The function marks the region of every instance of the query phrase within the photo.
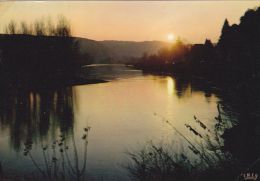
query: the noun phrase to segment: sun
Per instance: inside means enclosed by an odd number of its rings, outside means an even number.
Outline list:
[[[169,42],[173,42],[175,39],[175,37],[173,33],[169,33],[168,35],[167,33],[167,39]]]

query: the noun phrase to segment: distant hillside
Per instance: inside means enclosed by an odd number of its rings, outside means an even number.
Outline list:
[[[86,54],[87,56],[92,61],[88,62],[90,61],[86,59],[86,60],[85,64],[94,63],[109,63],[112,55],[108,48],[101,44],[100,42],[93,40],[81,38],[75,38],[75,42],[76,40],[78,43],[79,49],[82,54]]]
[[[165,42],[157,41],[146,41],[142,42],[126,41],[96,41],[88,39],[80,38],[75,38],[78,42],[81,53],[86,54],[88,54],[94,61],[94,63],[125,63],[130,61],[136,58],[140,57],[145,53],[149,54],[153,54],[157,53],[159,49],[169,46],[169,44]]]
[[[140,42],[122,41],[102,41],[101,43],[108,48],[109,52],[113,53],[114,58],[119,61],[125,61],[131,57],[141,57],[144,53],[151,54],[157,53],[159,49],[169,46],[169,44],[165,42],[157,41],[148,41]]]
[[[76,42],[77,42],[77,46],[81,54],[79,59],[74,61],[82,65],[94,63],[132,63],[142,56],[145,53],[149,55],[155,54],[161,49],[169,46],[170,44],[166,42],[158,41],[146,41],[142,42],[126,41],[115,41],[111,40],[107,41],[97,41],[89,39],[76,37],[70,38]],[[40,39],[44,39],[50,43],[54,40],[52,39],[56,39],[59,37],[51,36],[46,36],[24,35],[20,34],[12,35],[0,34],[0,41],[1,39],[0,45],[2,45],[2,50],[5,46],[4,42],[9,40],[16,44],[15,42],[23,41],[27,42],[28,41],[34,41],[35,45],[41,42]],[[25,43],[26,47],[30,46],[30,47],[34,48],[34,44],[29,44]]]

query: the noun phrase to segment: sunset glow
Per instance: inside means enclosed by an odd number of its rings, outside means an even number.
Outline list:
[[[29,0],[17,1],[1,0],[0,5],[0,173],[0,180],[77,180],[84,181],[95,180],[114,181],[145,180],[150,181],[179,180],[195,181],[214,180],[256,180],[260,171],[259,152],[260,144],[259,124],[260,106],[259,102],[260,94],[260,0],[147,0],[85,0],[66,1],[62,0]]]
[[[175,38],[174,34],[170,33],[167,35],[167,39],[169,42],[173,42],[175,39]]]
[[[154,40],[167,41],[173,41],[175,34],[191,43],[195,43],[204,42],[206,37],[215,42],[219,40],[220,30],[226,17],[230,23],[239,23],[239,18],[247,9],[256,7],[260,5],[259,1],[178,1],[117,1],[102,1],[36,1],[21,1],[19,2],[1,2],[0,7],[1,12],[0,15],[0,32],[3,32],[4,26],[12,19],[18,22],[23,21],[31,23],[35,21],[35,19],[48,18],[54,19],[61,14],[68,18],[71,24],[73,36],[88,38],[96,40],[116,40],[139,41],[150,41]],[[174,31],[173,35],[170,34]]]

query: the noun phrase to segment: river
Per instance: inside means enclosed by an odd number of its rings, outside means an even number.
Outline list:
[[[67,132],[68,140],[68,145],[73,145],[72,139],[76,140],[77,149],[80,165],[82,160],[84,147],[82,136],[86,127],[91,127],[88,137],[86,172],[89,178],[97,180],[129,180],[128,173],[124,166],[128,160],[126,152],[141,149],[150,141],[172,145],[176,152],[182,151],[184,141],[165,120],[169,121],[177,130],[191,140],[196,139],[184,124],[188,124],[197,130],[203,132],[202,128],[194,121],[194,116],[200,119],[209,129],[213,129],[216,122],[214,118],[218,115],[217,104],[223,100],[212,91],[208,93],[197,85],[178,80],[172,76],[145,74],[128,66],[122,65],[93,65],[84,67],[82,75],[98,79],[106,80],[109,82],[93,84],[74,86],[56,90],[46,90],[19,94],[19,89],[14,96],[2,93],[1,109],[0,158],[3,169],[6,173],[24,174],[37,172],[37,170],[29,157],[23,155],[24,143],[29,136],[33,143],[31,153],[40,167],[44,167],[44,160],[42,152],[43,146],[52,144],[53,140],[58,139],[62,129]],[[73,158],[74,154],[71,147],[69,154],[74,165]]]

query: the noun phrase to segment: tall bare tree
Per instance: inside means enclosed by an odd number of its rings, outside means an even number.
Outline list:
[[[17,25],[15,21],[13,20],[11,20],[7,26],[5,28],[5,33],[8,34],[17,34]]]
[[[67,36],[71,36],[71,28],[69,23],[67,19],[63,16],[59,16],[58,19],[56,30],[56,35],[59,36],[65,37]]]

